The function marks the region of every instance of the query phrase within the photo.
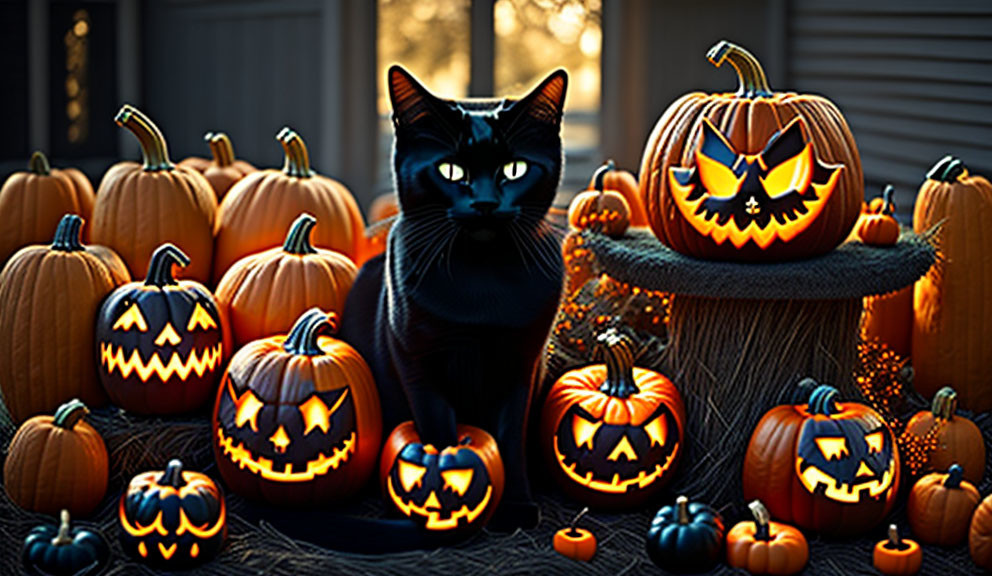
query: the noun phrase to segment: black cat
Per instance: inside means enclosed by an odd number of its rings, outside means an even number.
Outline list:
[[[520,100],[450,101],[432,95],[401,67],[393,66],[387,74],[395,128],[394,175],[401,210],[389,234],[386,254],[368,262],[358,275],[344,309],[340,335],[369,361],[381,394],[385,433],[411,416],[423,441],[438,447],[456,445],[455,422],[481,427],[496,437],[506,472],[506,493],[491,524],[504,529],[536,525],[539,514],[531,499],[525,465],[525,433],[536,368],[559,300],[563,271],[558,236],[544,219],[558,188],[562,163],[560,127],[568,77],[562,69],[553,73]]]

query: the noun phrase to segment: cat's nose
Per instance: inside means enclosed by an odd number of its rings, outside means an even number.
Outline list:
[[[494,212],[498,206],[498,202],[490,201],[479,200],[471,203],[471,207],[478,212],[483,215],[488,215]]]

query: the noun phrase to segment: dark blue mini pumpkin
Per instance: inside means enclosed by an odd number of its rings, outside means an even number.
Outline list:
[[[23,566],[27,574],[34,576],[90,576],[100,573],[107,563],[109,556],[109,547],[103,536],[97,531],[84,528],[70,528],[70,516],[68,510],[62,510],[59,525],[44,525],[33,528],[25,540],[22,552]]]
[[[679,573],[702,572],[713,568],[722,557],[725,529],[722,517],[710,506],[699,503],[690,503],[685,496],[678,496],[675,506],[665,506],[660,509],[653,520],[647,536],[646,547],[649,556],[654,563],[664,570]]]

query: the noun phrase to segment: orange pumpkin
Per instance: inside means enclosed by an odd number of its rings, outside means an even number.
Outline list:
[[[591,190],[582,192],[575,196],[569,205],[568,214],[568,220],[571,227],[576,230],[589,229],[613,237],[621,237],[626,231],[630,223],[630,208],[623,195],[615,190],[605,188],[604,175],[614,169],[612,160],[597,170],[593,178],[596,187]]]
[[[579,520],[588,512],[589,508],[585,507],[576,516],[568,527],[558,530],[553,537],[553,547],[559,554],[575,560],[586,562],[590,561],[595,554],[597,545],[595,536],[588,530],[576,526]]]
[[[357,274],[355,264],[344,255],[334,251],[314,248],[308,239],[317,220],[309,214],[302,214],[293,223],[282,246],[243,258],[234,264],[223,276],[216,290],[217,303],[225,310],[231,325],[236,348],[248,342],[268,336],[288,333],[296,319],[309,308],[317,307],[327,312],[341,313],[347,296]]]
[[[963,479],[963,469],[956,464],[952,464],[946,473],[931,473],[919,479],[910,492],[907,509],[907,515],[911,527],[920,542],[942,546],[957,546],[965,541],[971,517],[981,498],[975,486]]]
[[[862,339],[867,341],[875,339],[883,343],[891,350],[903,358],[909,357],[911,350],[911,343],[913,316],[913,296],[914,286],[911,285],[892,293],[864,298],[864,313],[862,317],[861,332]]]
[[[23,508],[53,516],[65,508],[75,516],[87,515],[96,509],[106,493],[109,473],[108,454],[103,439],[95,429],[82,419],[89,411],[81,401],[74,399],[58,407],[53,416],[43,415],[33,417],[22,424],[11,441],[4,467],[4,486],[12,501]]]
[[[236,160],[234,153],[233,146],[228,136],[224,133],[208,133],[203,137],[210,147],[213,159],[198,170],[199,163],[183,161],[179,165],[188,165],[201,172],[211,185],[216,195],[218,203],[220,202],[232,186],[243,177],[258,170],[253,166],[242,160]]]
[[[968,543],[970,556],[977,565],[988,571],[992,571],[992,495],[985,497],[976,509],[972,517],[969,529]]]
[[[802,533],[794,527],[776,522],[772,522],[768,511],[760,501],[753,501],[748,505],[754,520],[740,522],[731,529],[726,538],[727,562],[730,567],[743,569],[752,574],[791,575],[802,571],[808,561],[809,553],[808,543]]]
[[[36,414],[49,413],[70,398],[79,398],[93,407],[108,402],[98,378],[94,327],[100,302],[116,288],[131,280],[123,261],[109,249],[80,243],[83,220],[75,214],[67,214],[59,224],[50,245],[29,246],[18,251],[0,273],[0,385],[6,406],[16,423]]]
[[[954,463],[963,468],[964,478],[976,486],[981,483],[985,471],[986,459],[986,450],[983,435],[975,423],[965,417],[956,414],[957,404],[957,394],[951,387],[944,387],[934,395],[931,409],[918,412],[908,421],[905,433],[922,440],[936,427],[936,436],[932,448],[927,455],[923,471],[946,470]]]
[[[915,284],[912,350],[915,389],[924,396],[932,396],[941,386],[950,385],[955,388],[962,406],[972,411],[983,412],[992,409],[992,386],[988,386],[988,359],[992,358],[992,338],[988,338],[988,327],[992,325],[992,229],[987,225],[992,213],[992,184],[982,176],[970,174],[959,158],[945,157],[932,168],[918,193],[914,213],[914,232],[924,233],[940,223],[940,248],[944,258]]]
[[[639,186],[636,178],[630,172],[617,168],[611,159],[606,163],[609,168],[601,177],[601,185],[602,189],[615,191],[622,195],[626,201],[629,209],[629,222],[631,227],[648,227],[648,219],[639,192]],[[587,190],[593,191],[598,189],[598,172],[591,177]]]
[[[670,380],[660,373],[633,366],[634,353],[632,339],[611,328],[598,337],[606,362],[569,371],[555,382],[548,393],[541,416],[540,439],[551,474],[566,493],[578,501],[596,506],[627,507],[639,505],[657,493],[671,478],[684,447],[685,412],[680,395]]]
[[[43,153],[36,151],[32,155],[26,172],[16,172],[7,179],[0,190],[0,268],[18,249],[31,244],[39,244],[48,240],[64,214],[71,213],[89,219],[93,210],[94,198],[93,188],[86,176],[76,169],[52,169]],[[82,239],[88,241],[88,233]]]
[[[856,232],[860,239],[866,244],[874,246],[890,246],[895,244],[898,239],[900,228],[894,217],[895,206],[891,199],[895,189],[890,185],[884,189],[882,199],[873,199],[869,205],[867,214],[862,214],[857,223]]]
[[[652,229],[661,242],[679,252],[693,257],[728,260],[769,261],[810,257],[830,251],[847,237],[858,217],[863,203],[863,176],[857,147],[842,114],[829,100],[818,96],[772,91],[757,58],[742,48],[724,40],[711,48],[706,57],[717,67],[727,61],[736,71],[741,85],[736,93],[689,93],[673,103],[659,119],[645,147],[640,172],[640,192]]]
[[[923,557],[922,550],[916,541],[900,538],[897,527],[893,524],[888,527],[888,538],[877,543],[873,552],[873,566],[880,572],[888,576],[910,576],[917,573],[920,569]]]
[[[179,272],[180,276],[203,282],[208,281],[213,250],[212,234],[217,210],[216,197],[209,183],[201,174],[190,168],[172,164],[169,159],[165,140],[157,126],[146,116],[134,107],[125,104],[115,118],[117,124],[131,131],[140,142],[144,159],[143,164],[121,161],[106,172],[100,185],[93,213],[92,238],[94,242],[114,249],[126,263],[132,276],[141,277],[147,269],[152,252],[163,243],[175,244],[191,257],[192,264]]]
[[[276,137],[285,150],[286,160],[283,170],[267,169],[248,175],[231,188],[221,203],[216,238],[216,249],[213,273],[214,282],[218,282],[229,267],[244,256],[279,246],[293,220],[302,212],[311,213],[321,224],[313,238],[314,245],[342,252],[354,261],[358,259],[364,247],[364,224],[360,210],[348,189],[335,180],[315,173],[311,170],[307,149],[301,137],[290,128],[283,128]]]

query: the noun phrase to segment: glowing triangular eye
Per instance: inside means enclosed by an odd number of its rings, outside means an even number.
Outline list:
[[[814,440],[826,460],[839,460],[850,455],[847,446],[846,439],[842,437],[838,438],[823,437],[819,437]]]
[[[114,330],[122,330],[126,331],[130,330],[134,327],[141,332],[147,331],[147,325],[139,308],[137,303],[133,303],[124,314],[121,315],[111,328]]]
[[[697,168],[701,182],[709,195],[718,198],[729,198],[735,196],[738,192],[745,175],[738,176],[728,167],[716,161],[697,151],[696,156]]]
[[[814,162],[811,144],[807,144],[801,152],[772,168],[761,180],[762,185],[769,197],[774,198],[793,191],[805,192],[811,182]]]
[[[865,437],[866,442],[868,446],[870,454],[882,452],[884,444],[884,435],[882,431],[878,431],[870,434]]]
[[[461,181],[465,175],[463,168],[457,164],[446,162],[444,162],[438,165],[438,169],[441,175],[447,180],[455,182]]]
[[[257,421],[257,416],[260,410],[264,406],[250,390],[235,400],[236,409],[235,420],[236,426],[240,428],[246,424],[244,423],[249,423],[251,428],[254,432],[258,432]]]
[[[456,493],[460,496],[464,496],[470,485],[474,476],[474,469],[455,469],[453,470],[447,470],[440,472],[444,481],[444,487]]]
[[[398,463],[398,474],[402,486],[405,491],[409,492],[415,487],[419,487],[426,472],[425,467],[410,463],[401,459],[397,461]]]
[[[667,425],[664,413],[642,427],[648,435],[651,442],[651,446],[665,446],[667,439]]]
[[[626,435],[624,435],[607,458],[609,461],[617,461],[621,456],[625,457],[628,461],[637,461],[637,455],[630,443]]]
[[[315,428],[319,428],[326,434],[330,427],[330,411],[324,402],[316,396],[311,396],[307,401],[301,404],[299,408],[305,425],[304,434],[305,435]]]
[[[195,308],[189,320],[187,327],[187,331],[191,331],[196,328],[199,327],[205,330],[210,329],[216,329],[217,325],[213,319],[200,303],[196,303]]]
[[[577,414],[573,415],[572,429],[576,447],[580,447],[584,445],[591,450],[593,449],[593,438],[603,422],[590,422]]]

